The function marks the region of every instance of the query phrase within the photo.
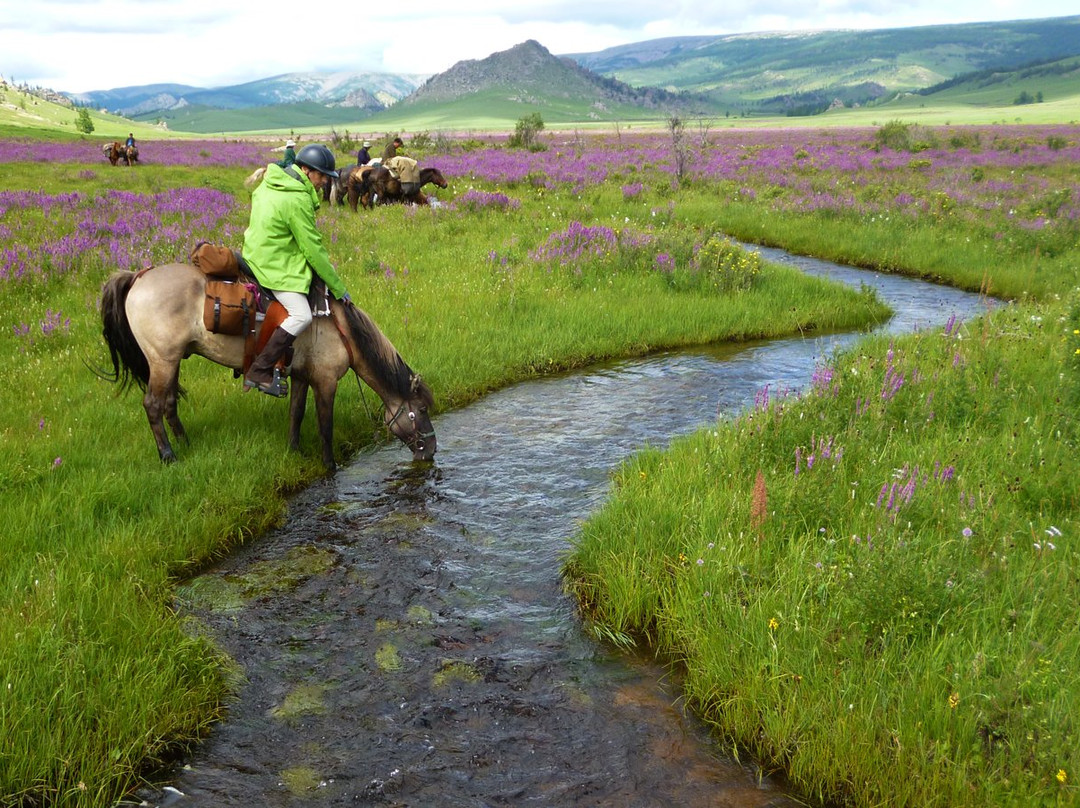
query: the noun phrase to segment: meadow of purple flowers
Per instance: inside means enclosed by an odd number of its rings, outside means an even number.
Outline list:
[[[228,215],[238,209],[235,197],[217,190],[202,188],[183,188],[147,195],[113,189],[95,194],[70,193],[50,195],[34,191],[0,191],[0,281],[13,281],[31,277],[41,281],[66,275],[85,266],[133,269],[185,258],[197,234],[220,234],[229,241],[239,241],[239,223],[227,224]]]
[[[1080,226],[1080,198],[1075,193],[1080,163],[1080,125],[1033,127],[1005,126],[963,127],[928,130],[912,150],[896,150],[880,145],[872,128],[719,130],[708,133],[690,147],[685,160],[687,181],[729,186],[744,200],[767,201],[776,211],[819,212],[863,216],[900,215],[916,220],[921,217],[948,218],[965,227],[990,228],[997,237],[1009,230],[1043,231],[1041,249],[1055,252],[1075,242]],[[672,144],[662,133],[561,139],[556,134],[549,149],[537,152],[491,148],[432,157],[445,176],[511,187],[522,184],[547,187],[568,183],[577,190],[618,180],[625,200],[636,199],[645,185],[676,181],[676,168]]]
[[[279,146],[279,142],[235,141],[164,140],[140,142],[139,162],[149,165],[190,166],[249,166],[253,168],[278,158],[273,155],[273,146]],[[105,140],[85,140],[62,142],[52,142],[28,139],[5,141],[0,149],[0,163],[29,162],[62,164],[100,163],[111,168],[102,151]]]

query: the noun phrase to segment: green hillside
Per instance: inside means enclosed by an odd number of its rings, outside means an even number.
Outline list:
[[[613,50],[608,59],[601,53],[578,58],[591,69],[636,86],[659,86],[683,92],[701,92],[732,111],[750,114],[786,112],[805,94],[832,95],[861,104],[899,92],[920,90],[960,75],[990,69],[1012,70],[1026,64],[1080,55],[1080,16],[1052,19],[934,26],[868,31],[830,31],[778,34],[733,35],[655,58],[634,59],[632,47]]]
[[[268,132],[310,128],[324,129],[331,126],[355,122],[364,112],[355,108],[323,105],[316,102],[299,103],[237,109],[224,109],[195,105],[187,106],[173,110],[164,110],[135,116],[135,120],[150,124],[164,122],[170,130],[204,134],[217,134],[231,132]]]
[[[979,107],[1021,105],[1028,103],[1052,103],[1076,97],[1080,89],[1080,57],[1076,57],[1010,71],[988,70],[959,77],[955,80],[921,91],[918,95],[935,104],[961,104]]]
[[[85,136],[75,128],[77,110],[70,106],[56,103],[23,91],[8,84],[0,82],[0,134],[7,136],[24,136],[32,132],[36,136],[44,136],[56,138],[76,138]],[[124,139],[129,133],[134,133],[138,139],[158,139],[170,137],[170,133],[158,127],[132,121],[115,115],[88,110],[94,128],[91,137],[106,139]]]
[[[398,104],[365,120],[361,125],[370,129],[392,129],[501,128],[512,128],[517,120],[528,114],[539,113],[546,124],[558,125],[611,123],[617,121],[654,121],[666,119],[665,113],[627,104],[596,101],[564,94],[531,94],[526,101],[502,88],[490,88],[444,102],[422,101],[406,105]]]

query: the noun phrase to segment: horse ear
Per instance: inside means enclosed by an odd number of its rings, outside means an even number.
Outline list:
[[[419,374],[412,374],[410,377],[410,394],[415,394],[420,387],[421,381]]]

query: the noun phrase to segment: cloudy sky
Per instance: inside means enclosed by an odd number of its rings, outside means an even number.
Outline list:
[[[428,74],[438,73],[465,59],[480,59],[532,38],[556,54],[599,51],[612,46],[669,36],[710,35],[788,30],[865,29],[1077,15],[1076,0],[793,0],[423,0],[301,2],[289,4],[251,0],[0,0],[0,76],[10,81],[74,92],[159,83],[220,87],[290,72],[351,70]]]

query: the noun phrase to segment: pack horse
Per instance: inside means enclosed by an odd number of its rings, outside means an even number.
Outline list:
[[[128,146],[119,142],[115,142],[103,145],[103,151],[106,157],[114,167],[121,161],[126,165],[130,166],[138,162],[138,148],[134,145]]]
[[[246,337],[212,333],[204,322],[207,275],[190,264],[168,264],[137,273],[122,271],[113,273],[104,285],[101,308],[103,335],[109,351],[113,371],[103,375],[123,388],[135,383],[144,393],[143,403],[161,460],[168,463],[177,459],[165,428],[166,422],[176,440],[187,440],[185,431],[178,415],[177,404],[182,392],[179,382],[180,362],[194,353],[238,372],[244,365]],[[410,449],[415,460],[431,461],[436,449],[436,438],[428,412],[434,401],[430,388],[408,366],[391,343],[365,312],[353,305],[332,300],[330,316],[315,317],[312,326],[297,338],[289,373],[291,380],[288,439],[290,448],[298,450],[308,390],[313,391],[324,463],[329,470],[336,468],[332,442],[334,401],[339,380],[351,369],[379,396],[383,404],[383,420],[388,430]]]

